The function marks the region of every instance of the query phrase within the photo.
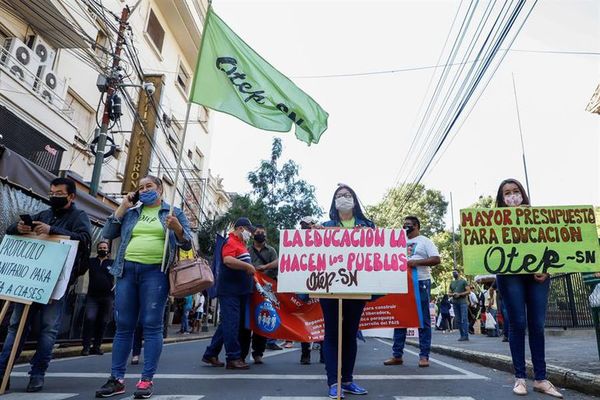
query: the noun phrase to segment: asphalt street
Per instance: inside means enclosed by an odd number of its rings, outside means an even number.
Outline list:
[[[165,345],[155,380],[155,400],[315,400],[326,399],[326,386],[324,365],[318,363],[318,352],[313,351],[313,363],[309,365],[299,365],[300,351],[298,343],[294,349],[266,352],[264,365],[252,365],[249,371],[233,371],[206,366],[199,360],[210,340],[197,341]],[[406,349],[405,364],[401,366],[385,366],[381,363],[391,355],[391,341],[368,337],[366,344],[361,342],[355,372],[355,381],[370,390],[367,396],[346,395],[347,400],[353,397],[368,399],[403,400],[488,400],[516,398],[511,391],[513,379],[510,374],[451,358],[432,354],[430,368],[417,368],[418,355],[411,346]],[[44,392],[29,394],[24,392],[28,379],[28,365],[18,365],[13,371],[10,390],[1,400],[37,400],[92,399],[96,390],[105,382],[109,374],[111,357],[109,353],[102,356],[76,357],[56,360],[52,362],[47,374]],[[126,381],[127,394],[112,397],[116,399],[130,399],[141,370],[141,365],[129,366]],[[591,399],[596,398],[569,390],[562,390],[566,399]],[[526,399],[550,399],[550,397],[531,391]]]

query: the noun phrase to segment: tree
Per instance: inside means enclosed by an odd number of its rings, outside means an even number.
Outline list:
[[[493,197],[488,195],[489,196],[485,196],[481,195],[478,200],[469,207],[470,208],[490,208],[494,207],[495,201]]]
[[[323,211],[319,206],[316,199],[314,186],[299,178],[300,167],[295,161],[289,160],[279,166],[283,150],[281,139],[275,138],[273,142],[270,160],[262,160],[258,168],[247,175],[253,189],[249,198],[264,208],[265,213],[261,220],[251,220],[257,223],[263,223],[266,227],[271,244],[277,247],[279,242],[279,229],[291,229],[297,226],[299,220],[304,216],[310,216],[319,217],[323,215]]]
[[[440,191],[432,189],[426,189],[423,184],[418,184],[415,188],[411,201],[401,210],[399,206],[404,200],[404,185],[389,190],[379,204],[367,208],[368,215],[373,219],[377,226],[398,228],[403,226],[404,218],[409,215],[413,215],[418,217],[421,223],[421,233],[425,236],[431,237],[435,234],[444,230],[445,224],[443,219],[447,209],[448,203],[444,198]]]

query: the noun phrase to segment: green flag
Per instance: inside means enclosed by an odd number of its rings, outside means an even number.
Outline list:
[[[212,109],[230,114],[257,128],[273,131],[288,132],[294,122],[296,126],[296,137],[307,144],[318,143],[321,135],[327,128],[328,113],[321,108],[314,100],[300,89],[290,80],[274,68],[252,49],[225,24],[209,7],[206,18],[203,37],[190,97],[191,102],[203,105]]]

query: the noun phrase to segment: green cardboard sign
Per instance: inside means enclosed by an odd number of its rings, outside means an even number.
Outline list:
[[[461,240],[466,274],[570,273],[575,272],[593,272],[600,271],[600,247],[596,230],[594,210],[592,206],[564,206],[560,207],[530,207],[478,209],[461,209]]]
[[[70,249],[70,245],[50,241],[38,240],[20,236],[5,235],[0,245],[0,295],[17,300],[23,300],[47,304],[63,268]]]

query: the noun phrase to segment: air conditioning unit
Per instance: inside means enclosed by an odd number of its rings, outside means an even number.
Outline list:
[[[33,88],[37,79],[36,75],[40,62],[39,57],[18,38],[11,37],[5,39],[2,54],[0,61],[10,72],[28,88]]]
[[[35,89],[43,100],[58,107],[64,100],[66,87],[64,80],[60,80],[52,69],[46,65],[42,65],[38,68],[37,75],[38,79],[35,85]]]
[[[52,68],[53,64],[56,57],[56,51],[46,42],[38,35],[36,35],[32,47],[34,53],[39,57],[41,65],[46,65]]]

